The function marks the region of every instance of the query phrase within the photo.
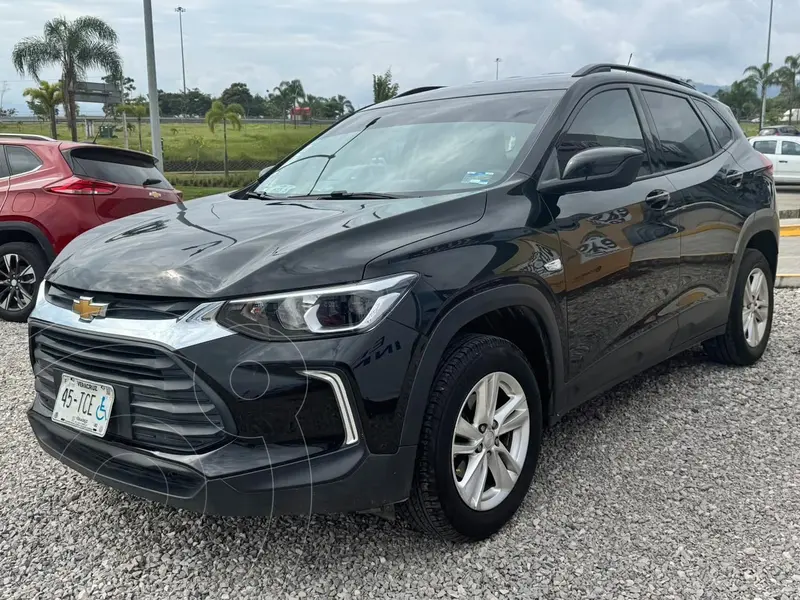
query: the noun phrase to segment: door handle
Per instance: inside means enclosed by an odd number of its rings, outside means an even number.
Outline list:
[[[787,164],[789,162],[786,160],[779,160],[778,162],[783,164]]]
[[[645,197],[645,204],[655,210],[661,210],[667,207],[671,196],[669,192],[665,190],[653,190]]]
[[[735,187],[741,186],[743,179],[743,172],[735,171],[730,173],[725,177],[726,181]]]

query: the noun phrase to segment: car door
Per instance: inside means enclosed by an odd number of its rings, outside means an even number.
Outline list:
[[[709,131],[698,109],[689,96],[657,88],[641,87],[641,95],[654,124],[656,140],[664,160],[664,172],[680,192],[671,211],[673,220],[680,228],[680,286],[677,302],[679,313],[679,332],[672,347],[684,346],[727,321],[729,304],[727,300],[728,280],[735,257],[736,248],[745,217],[738,207],[739,190],[743,179],[742,168]]]
[[[776,169],[780,168],[782,180],[795,183],[800,181],[800,140],[783,138],[778,142],[777,154],[776,158],[777,162],[773,161]]]
[[[6,199],[9,185],[9,176],[10,174],[5,154],[5,145],[0,145],[0,211],[1,211]]]
[[[554,151],[560,173],[572,156],[584,149],[601,146],[624,146],[640,148],[647,153],[636,182],[622,189],[569,193],[547,203],[554,208],[556,227],[561,239],[569,333],[568,403],[578,404],[597,390],[617,382],[658,361],[676,333],[677,322],[667,308],[673,300],[678,287],[679,231],[667,218],[676,190],[667,178],[654,173],[648,129],[630,85],[613,85],[596,89],[580,101],[558,139]]]

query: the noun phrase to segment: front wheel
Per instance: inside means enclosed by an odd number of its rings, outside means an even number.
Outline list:
[[[774,279],[769,263],[760,251],[753,249],[747,249],[743,257],[731,301],[731,307],[726,332],[704,343],[704,347],[707,353],[713,360],[725,364],[744,366],[753,364],[763,355],[769,340],[773,315],[773,289]]]
[[[34,244],[21,242],[12,242],[0,246],[0,319],[15,322],[25,322],[33,310],[39,286],[47,269],[47,262],[40,248]]]
[[[438,372],[424,420],[411,494],[401,511],[415,528],[452,541],[468,541],[484,539],[498,531],[515,513],[524,499],[535,471],[542,435],[541,401],[537,382],[528,361],[516,346],[504,339],[485,335],[466,335],[455,340],[448,349]]]

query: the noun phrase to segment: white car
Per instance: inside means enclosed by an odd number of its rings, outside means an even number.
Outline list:
[[[748,139],[754,149],[770,159],[774,167],[774,178],[776,183],[800,183],[800,136],[758,136]]]

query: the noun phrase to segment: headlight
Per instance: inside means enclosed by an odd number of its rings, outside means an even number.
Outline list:
[[[221,325],[241,333],[274,340],[315,338],[319,336],[363,332],[375,327],[394,308],[417,279],[417,273],[409,273],[334,287],[286,293],[229,301],[218,311],[217,320]]]

